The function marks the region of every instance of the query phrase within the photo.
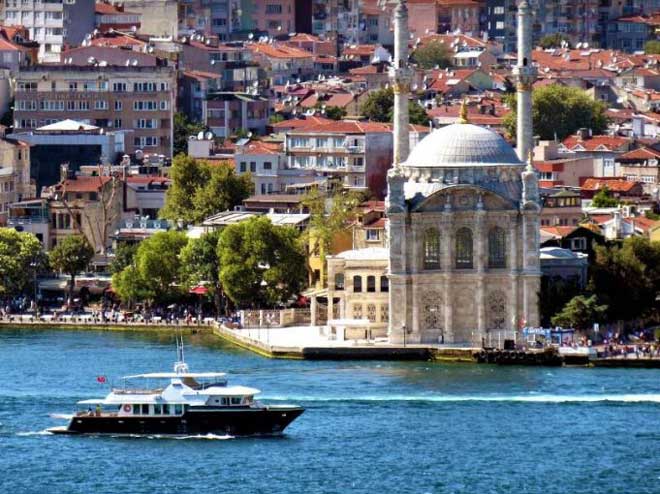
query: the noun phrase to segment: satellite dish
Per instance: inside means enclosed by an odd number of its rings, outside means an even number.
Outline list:
[[[209,131],[210,132],[206,132],[205,136],[207,140],[209,140],[213,139],[213,133]]]
[[[125,63],[125,66],[128,66],[126,67],[130,66],[130,61],[128,58]]]
[[[247,137],[250,138],[253,136],[253,132],[249,131],[251,132],[248,132]]]
[[[259,83],[258,81],[254,81],[252,84],[254,88],[258,87]]]
[[[181,38],[181,42],[185,44],[186,42],[187,44],[188,38],[184,36],[184,37]]]
[[[212,64],[210,65],[214,65],[216,64],[216,60],[214,59],[212,59],[210,63]]]
[[[152,53],[154,52],[154,48],[153,46],[149,46],[148,49],[148,53]]]
[[[92,57],[90,56],[87,61],[90,64],[95,64],[96,62],[96,61],[95,57]]]
[[[131,25],[131,31],[132,33],[136,33],[137,31],[137,26],[133,25],[132,27]]]
[[[138,65],[138,61],[135,59],[133,59],[131,63],[132,66],[136,66]]]
[[[251,40],[253,40],[254,36],[254,34],[253,33],[249,33],[248,35],[248,39]]]
[[[200,140],[204,140],[204,133],[205,132],[201,131],[197,134],[197,139]]]

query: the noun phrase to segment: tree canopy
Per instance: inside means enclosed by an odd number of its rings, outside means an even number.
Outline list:
[[[608,119],[605,112],[607,107],[603,102],[590,99],[586,92],[578,88],[553,84],[533,90],[532,99],[532,113],[534,129],[534,133],[544,140],[561,139],[573,134],[580,128],[591,128],[594,134],[600,134],[607,129]],[[516,96],[513,94],[507,97],[507,101],[512,111],[504,117],[504,125],[510,136],[516,136]]]
[[[213,298],[216,308],[219,314],[221,307],[222,289],[220,281],[220,260],[218,254],[218,245],[220,234],[220,230],[214,230],[203,235],[197,239],[189,239],[188,244],[181,250],[181,278],[182,282],[187,289],[204,283],[209,290],[209,296]]]
[[[418,64],[420,68],[427,69],[432,69],[436,67],[441,68],[445,68],[451,66],[451,52],[447,46],[439,41],[435,40],[422,45],[413,51],[412,56],[414,62]]]
[[[206,128],[202,123],[190,121],[186,114],[179,112],[174,114],[173,143],[173,155],[176,156],[179,154],[187,154],[187,148],[188,138],[193,135],[197,135],[200,131],[204,131]]]
[[[579,295],[572,298],[557,315],[552,318],[552,325],[583,330],[590,329],[595,322],[602,322],[605,314],[607,310],[607,306],[598,304],[598,300],[596,295],[587,296]]]
[[[49,255],[50,263],[53,268],[62,272],[70,276],[69,285],[68,304],[71,305],[73,301],[73,293],[75,285],[75,276],[86,268],[91,261],[94,255],[94,249],[83,235],[78,234],[67,236],[61,241],[50,251]]]
[[[35,274],[43,270],[47,263],[47,259],[43,251],[42,246],[38,239],[31,233],[18,232],[12,228],[0,228],[0,295],[17,295],[24,291],[33,283]]]
[[[114,258],[110,266],[110,272],[113,274],[121,271],[128,266],[132,264],[139,245],[137,244],[121,242],[117,247]]]
[[[347,115],[347,111],[344,108],[336,106],[331,106],[326,108],[325,112],[325,116],[330,119],[335,120],[340,120]]]
[[[160,213],[161,217],[176,221],[180,219],[190,223],[200,222],[206,217],[212,214],[231,209],[252,194],[253,186],[249,175],[237,175],[232,167],[226,163],[215,165],[186,156],[180,155],[174,158],[170,176],[173,182],[166,194],[165,204]]]
[[[545,36],[541,38],[539,42],[539,46],[544,49],[557,48],[561,47],[564,42],[569,49],[571,47],[569,38],[564,35],[560,33],[553,33]]]
[[[141,242],[135,256],[135,272],[140,283],[139,287],[144,293],[148,293],[155,302],[169,301],[179,294],[181,289],[173,284],[180,281],[179,276],[181,265],[180,253],[187,242],[185,234],[178,231],[169,231],[165,232],[158,232],[151,237]]]
[[[656,40],[650,40],[646,42],[645,47],[645,53],[649,55],[658,54],[660,54],[660,41]]]
[[[370,93],[361,108],[361,113],[370,120],[378,122],[393,122],[394,93],[392,88],[384,88]],[[428,125],[429,119],[425,109],[412,99],[409,104],[409,120],[411,124]]]
[[[609,188],[605,186],[597,192],[594,196],[592,200],[592,206],[599,208],[616,207],[619,202],[613,195]]]
[[[591,270],[590,291],[598,295],[600,300],[608,307],[606,313],[608,321],[630,321],[648,319],[658,321],[658,302],[656,298],[660,290],[660,242],[650,242],[647,238],[636,237],[629,237],[621,245],[612,247],[599,246],[595,247],[595,259]]]
[[[218,247],[218,255],[220,262],[220,280],[226,293],[233,302],[242,307],[253,306],[271,306],[288,301],[292,295],[298,294],[303,288],[306,276],[305,257],[298,240],[299,234],[294,228],[274,226],[267,217],[255,217],[243,222],[226,227],[220,236]]]

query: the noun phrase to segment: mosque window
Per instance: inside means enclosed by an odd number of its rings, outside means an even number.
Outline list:
[[[367,292],[375,292],[376,290],[376,280],[375,276],[368,276],[367,279]]]
[[[344,274],[342,273],[339,273],[335,274],[335,290],[344,290]]]
[[[362,277],[357,275],[353,277],[353,291],[356,292],[361,292],[362,290]]]
[[[440,268],[440,237],[436,228],[428,228],[424,235],[424,269],[431,270]]]
[[[389,292],[389,279],[385,276],[381,276],[380,281],[380,291],[383,292]]]
[[[461,228],[456,233],[456,254],[455,263],[456,269],[469,269],[473,268],[473,238],[472,231],[468,228]]]
[[[506,235],[504,229],[496,226],[490,229],[488,236],[489,256],[489,263],[488,261],[489,268],[502,268],[506,267]]]

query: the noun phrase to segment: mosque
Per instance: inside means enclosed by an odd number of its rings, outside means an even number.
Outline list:
[[[531,13],[527,0],[520,0],[518,7],[518,60],[514,72],[517,78],[518,130],[516,150],[491,129],[470,124],[464,111],[461,122],[433,131],[408,154],[408,96],[411,74],[408,64],[408,37],[406,1],[397,0],[394,12],[395,56],[390,75],[395,94],[394,125],[394,164],[388,175],[387,215],[389,219],[388,246],[389,299],[388,338],[391,343],[437,343],[478,346],[491,341],[496,333],[498,338],[515,339],[522,326],[537,326],[539,322],[540,265],[539,260],[539,222],[540,206],[537,178],[527,155],[532,148],[531,87],[536,75],[531,59]]]

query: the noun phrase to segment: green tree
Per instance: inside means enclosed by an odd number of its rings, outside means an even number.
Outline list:
[[[591,328],[594,322],[602,322],[607,309],[607,305],[599,305],[596,294],[588,297],[583,295],[579,295],[572,298],[564,307],[561,311],[552,318],[552,325],[567,328],[573,328],[583,330]]]
[[[138,244],[120,242],[116,250],[114,258],[110,266],[110,271],[112,274],[121,272],[126,267],[133,264],[134,257],[138,248]]]
[[[393,122],[394,93],[392,88],[384,88],[370,93],[362,106],[361,111],[364,116],[370,120],[378,122]],[[410,101],[409,106],[409,120],[411,124],[428,125],[429,118],[424,108],[415,101]]]
[[[623,322],[647,319],[658,319],[658,304],[656,298],[660,288],[660,243],[651,242],[647,239],[632,237],[625,240],[622,245],[613,247],[599,246],[595,247],[595,258],[591,270],[590,291],[597,294],[602,302],[608,306],[607,316],[609,321],[613,322],[617,321]]]
[[[43,251],[42,246],[38,239],[32,233],[18,232],[12,228],[0,228],[0,295],[14,296],[23,293],[34,281],[36,274],[43,270],[47,264],[47,259]]]
[[[283,121],[286,119],[285,118],[282,114],[278,113],[273,113],[269,118],[269,123],[272,124],[278,123]]]
[[[603,102],[590,99],[586,92],[578,88],[554,84],[533,90],[532,105],[532,113],[534,129],[534,134],[545,140],[552,140],[556,137],[560,140],[575,133],[579,128],[591,128],[594,134],[600,134],[607,129],[608,119],[605,112],[607,107]],[[512,110],[504,118],[504,126],[510,136],[516,136],[516,97],[514,93],[507,97],[507,103]]]
[[[565,36],[560,33],[553,33],[545,36],[541,38],[539,42],[539,46],[544,49],[557,48],[562,47],[563,42],[567,44],[566,46],[570,48],[570,40]]]
[[[253,185],[249,174],[237,175],[233,167],[226,163],[208,166],[208,179],[202,187],[196,190],[193,199],[193,221],[198,222],[213,214],[231,209],[250,196],[253,190]]]
[[[176,221],[180,219],[190,223],[198,222],[211,214],[230,209],[239,204],[252,193],[252,183],[249,175],[237,175],[232,167],[228,164],[211,165],[206,162],[194,159],[190,157],[180,155],[174,158],[170,175],[172,183],[166,194],[165,204],[160,213],[161,217]]]
[[[199,239],[190,239],[185,247],[181,250],[181,278],[185,286],[188,288],[203,284],[209,289],[209,296],[213,299],[218,315],[221,310],[223,296],[222,287],[220,280],[220,260],[218,254],[218,245],[220,234],[220,230],[215,230],[201,236]]]
[[[75,278],[78,273],[86,269],[94,255],[94,249],[83,235],[77,234],[67,236],[52,249],[49,256],[51,266],[56,270],[69,275],[68,306],[71,307],[73,300],[73,294],[75,286]]]
[[[330,119],[335,120],[340,120],[346,116],[348,112],[344,108],[336,106],[330,106],[325,109],[325,116]]]
[[[201,131],[207,130],[206,128],[202,123],[190,121],[186,114],[179,112],[174,114],[173,143],[173,152],[174,156],[181,154],[187,155],[187,145],[189,137],[194,135],[195,136]]]
[[[557,277],[550,278],[546,276],[542,276],[541,281],[541,291],[539,299],[541,322],[546,328],[551,322],[551,318],[555,315],[574,297],[580,294],[580,288],[576,279]]]
[[[180,293],[181,289],[177,284],[180,280],[179,275],[181,268],[180,252],[187,243],[185,234],[178,231],[169,231],[165,232],[158,232],[149,238],[141,242],[135,255],[135,269],[137,273],[139,291],[150,294],[153,302],[160,303],[172,300]]]
[[[618,206],[619,202],[613,195],[609,188],[605,186],[597,192],[594,196],[592,202],[592,207],[603,208],[614,207]]]
[[[303,204],[310,212],[310,222],[302,238],[310,254],[314,256],[319,256],[324,264],[327,255],[331,252],[331,247],[336,235],[345,230],[355,214],[357,206],[364,201],[364,194],[357,192],[338,192],[329,198],[325,195],[316,190],[309,193],[304,197]]]
[[[271,306],[288,301],[292,295],[299,293],[303,287],[306,276],[305,257],[299,242],[299,234],[294,228],[274,226],[267,217],[256,217],[243,222],[226,227],[221,233],[218,245],[218,256],[220,260],[220,280],[228,297],[239,306]]]
[[[112,274],[112,287],[114,291],[119,297],[129,308],[133,308],[135,303],[145,300],[153,300],[155,294],[147,288],[147,282],[141,276],[134,264],[130,264],[119,271]]]
[[[645,53],[648,55],[660,54],[660,41],[656,40],[650,40],[646,42],[645,47]]]
[[[412,56],[414,62],[424,69],[431,69],[436,67],[441,68],[445,68],[451,66],[451,53],[447,46],[439,41],[431,41],[426,43],[413,51]]]

